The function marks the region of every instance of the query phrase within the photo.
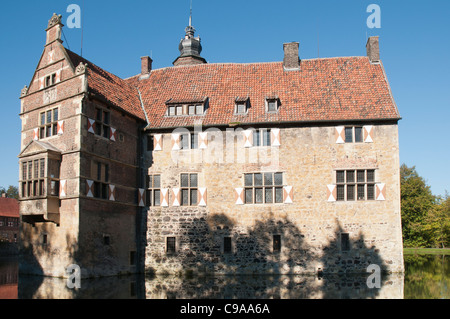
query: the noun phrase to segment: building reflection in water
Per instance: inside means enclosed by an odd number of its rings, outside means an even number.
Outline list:
[[[0,299],[18,299],[18,264],[17,260],[0,259]]]

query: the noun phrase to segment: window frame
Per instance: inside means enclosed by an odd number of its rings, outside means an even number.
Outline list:
[[[97,199],[101,199],[106,200],[109,198],[110,166],[109,164],[101,161],[93,160],[90,164],[94,166],[94,170],[91,169],[91,176],[93,183],[93,197]]]
[[[266,98],[266,113],[277,113],[279,110],[281,104],[279,98],[273,97],[271,98]],[[275,105],[275,109],[273,110],[271,110],[271,104],[274,103]]]
[[[44,139],[56,136],[58,135],[57,129],[58,131],[59,111],[59,107],[55,107],[55,108],[48,109],[44,111],[39,113],[39,139]],[[48,114],[50,114],[50,121],[48,115]]]
[[[146,182],[146,202],[148,207],[160,207],[161,205],[161,174],[149,174],[151,175],[147,175]],[[156,183],[155,180],[156,177],[159,177],[159,183]],[[158,199],[158,204],[156,204],[156,199]]]
[[[47,191],[49,178],[46,176],[47,166],[48,161],[44,158],[36,158],[32,159],[21,161],[21,178],[19,182],[21,186],[20,193],[20,198],[38,198],[42,197],[47,196]],[[45,186],[47,183],[47,187]]]
[[[101,107],[96,106],[95,109],[95,132],[94,130],[95,135],[101,137],[105,138],[109,140],[110,139],[111,125],[111,111],[108,109]]]
[[[344,142],[347,144],[359,144],[364,142],[363,130],[363,126],[356,125],[354,126],[345,126],[344,130],[345,134],[345,138]],[[351,133],[351,137],[346,134],[350,131],[348,130],[351,130],[350,135]],[[357,135],[357,130],[359,131],[359,135]],[[351,141],[348,140],[349,136],[351,140]],[[356,138],[359,137],[358,139]]]
[[[197,173],[181,173],[180,176],[180,206],[188,207],[197,206],[199,202],[198,197],[198,178],[199,174]],[[191,177],[194,177],[192,176],[196,176],[196,185],[193,186]],[[187,186],[183,182],[183,176],[187,176],[187,182],[188,180]],[[186,191],[187,193],[187,202],[183,201],[185,199],[183,195]],[[195,195],[195,199],[196,199],[195,203],[193,203],[193,195]]]
[[[205,115],[206,107],[206,102],[199,102],[197,103],[187,103],[167,104],[167,107],[166,116],[170,117],[191,116],[201,116]],[[191,111],[192,109],[193,113]]]
[[[285,186],[284,181],[285,180],[283,172],[256,172],[254,173],[244,173],[244,204],[247,205],[278,204],[284,204],[283,195],[283,191]],[[276,175],[281,175],[281,183],[276,183]],[[270,183],[266,180],[266,176],[271,175],[272,182]],[[261,182],[257,181],[256,178],[261,174]],[[249,178],[251,175],[251,185],[249,185]],[[266,198],[269,192],[271,194],[270,198]],[[251,200],[249,199],[251,194]],[[261,199],[258,198],[259,195]]]
[[[353,169],[339,169],[335,171],[336,185],[336,201],[341,202],[352,202],[375,201],[376,169],[372,168],[357,168]],[[371,177],[369,179],[369,173],[371,173]],[[353,178],[349,178],[352,174]],[[348,195],[352,192],[350,196]]]

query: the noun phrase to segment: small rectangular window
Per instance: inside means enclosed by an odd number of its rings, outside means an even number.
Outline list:
[[[268,100],[267,104],[268,108],[268,112],[276,112],[277,110],[277,101],[275,100]]]
[[[347,233],[341,233],[341,251],[349,251],[350,249],[350,245],[349,234]]]
[[[166,252],[169,253],[175,253],[176,251],[176,237],[167,237],[166,242]]]
[[[231,253],[232,251],[232,238],[230,237],[224,237],[224,253]]]
[[[273,252],[280,252],[281,250],[281,235],[273,235]]]
[[[355,141],[356,143],[360,143],[363,142],[362,127],[355,127]]]
[[[345,142],[348,143],[353,143],[353,127],[346,127],[345,130]]]

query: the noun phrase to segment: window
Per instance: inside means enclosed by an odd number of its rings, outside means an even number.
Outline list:
[[[275,203],[283,203],[283,173],[252,173],[250,174],[245,174],[244,178],[245,182],[245,204],[252,204]]]
[[[53,85],[56,84],[56,73],[50,75],[45,77],[45,87],[48,87]]]
[[[181,174],[181,203],[180,201],[181,206],[194,206],[198,204],[197,202],[198,182],[198,174]]]
[[[56,109],[49,110],[45,112],[41,112],[40,115],[40,139],[42,139],[57,135],[58,124],[57,124],[59,117],[59,112],[58,108],[54,108]]]
[[[149,175],[148,177],[147,175],[146,186],[147,190],[146,191],[146,201],[148,206],[159,206],[162,204],[160,203],[161,197],[161,175]]]
[[[235,114],[239,115],[243,115],[247,113],[249,106],[249,98],[237,98],[235,102]]]
[[[273,235],[273,252],[281,252],[281,235]]]
[[[186,116],[203,115],[205,110],[205,104],[197,103],[199,104],[186,104],[168,105],[168,109],[167,114],[169,116]]]
[[[22,162],[22,171],[21,178],[22,176],[21,185],[21,193],[22,198],[30,197],[45,196],[45,159],[37,159],[37,160]]]
[[[271,130],[269,129],[258,129],[260,130],[255,130],[253,134],[253,146],[270,146],[271,144]]]
[[[180,148],[181,150],[194,149],[198,149],[198,133],[187,133],[185,134],[180,134]]]
[[[92,164],[91,176],[94,181],[94,190],[93,194],[95,198],[104,199],[108,199],[109,192],[109,188],[108,184],[109,180],[109,165],[104,163],[93,161]]]
[[[166,252],[169,253],[175,253],[176,251],[176,237],[167,237],[166,240]]]
[[[341,238],[341,251],[349,251],[350,249],[350,245],[349,234],[347,233],[341,233],[340,240]]]
[[[276,112],[278,111],[279,105],[279,99],[275,98],[270,98],[266,99],[266,108],[267,112],[271,113]]]
[[[375,200],[375,170],[341,170],[336,172],[337,196],[337,201],[352,201],[359,200],[357,201],[368,200]]]
[[[363,136],[362,127],[345,127],[345,143],[362,143],[363,141]]]
[[[47,234],[43,234],[42,237],[42,244],[46,245],[48,242],[48,236]]]
[[[105,246],[109,246],[110,244],[110,236],[108,235],[103,235],[103,243]]]
[[[132,266],[136,265],[136,252],[134,251],[130,251],[129,258],[130,256],[129,264],[130,262],[130,266]]]
[[[95,130],[95,134],[109,139],[110,135],[110,112],[106,110],[100,108],[96,108],[96,115]]]
[[[224,253],[231,253],[232,251],[232,238],[230,237],[224,237],[223,240],[223,249]]]

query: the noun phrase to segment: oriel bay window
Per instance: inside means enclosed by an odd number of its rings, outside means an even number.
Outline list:
[[[40,159],[26,160],[21,163],[21,169],[22,171],[20,183],[21,187],[21,197],[24,198],[38,197],[55,196],[59,196],[59,186],[60,164],[59,160],[48,158],[38,158]]]
[[[275,203],[283,203],[283,173],[252,173],[250,174],[245,174],[245,204],[252,204]]]

